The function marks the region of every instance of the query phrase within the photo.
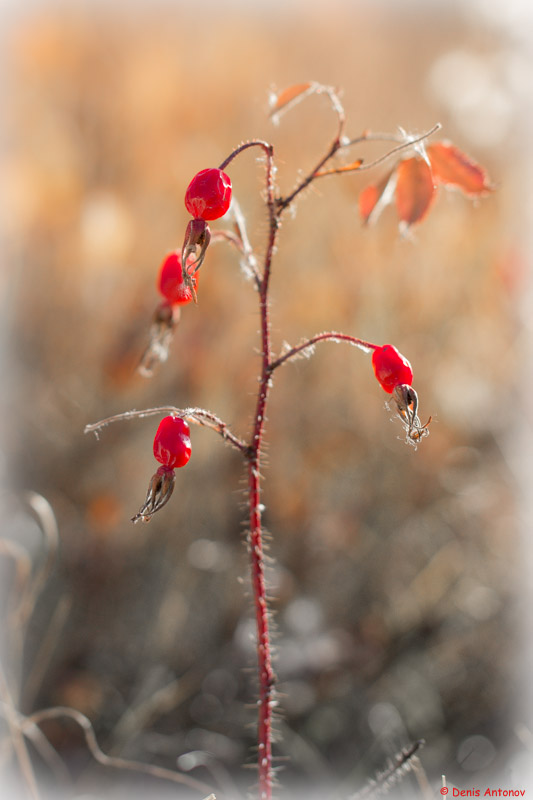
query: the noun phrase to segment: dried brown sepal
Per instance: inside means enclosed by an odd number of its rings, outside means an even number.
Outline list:
[[[150,481],[145,502],[131,521],[136,524],[138,521],[149,522],[152,516],[165,505],[170,499],[173,492],[175,480],[175,470],[169,467],[161,466],[153,476]]]
[[[416,392],[410,385],[404,384],[400,384],[395,387],[393,394],[398,414],[403,424],[406,431],[407,441],[416,445],[425,437],[429,435],[429,426],[432,420],[431,415],[425,425],[422,424],[418,416],[418,397]]]
[[[157,308],[153,318],[148,344],[140,360],[137,370],[144,377],[151,377],[157,364],[167,361],[169,350],[175,329],[179,322],[181,314],[180,307],[176,305],[173,306],[166,302],[160,304]]]
[[[198,218],[191,219],[187,226],[181,255],[182,257],[182,271],[184,283],[190,290],[195,303],[197,303],[197,297],[193,280],[192,275],[199,270],[205,257],[211,238],[209,226],[205,220]],[[188,259],[190,255],[194,255],[195,259],[193,263],[188,263]]]

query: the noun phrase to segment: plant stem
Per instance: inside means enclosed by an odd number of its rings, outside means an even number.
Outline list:
[[[332,331],[319,334],[300,343],[283,354],[271,363],[271,370],[272,372],[284,363],[311,348],[317,343],[325,341],[331,341],[336,343],[345,342],[361,349],[366,352],[377,349],[379,346],[365,340],[346,334]]]
[[[273,151],[270,147],[267,154],[267,204],[269,212],[269,236],[262,277],[258,283],[261,326],[261,370],[252,437],[249,447],[249,457],[248,461],[250,532],[249,547],[256,621],[259,688],[258,736],[258,778],[259,800],[272,800],[272,722],[273,694],[275,678],[272,663],[262,535],[261,476],[262,445],[266,408],[271,382],[271,334],[269,312],[269,287],[272,261],[279,227],[279,212],[276,213],[273,180]]]

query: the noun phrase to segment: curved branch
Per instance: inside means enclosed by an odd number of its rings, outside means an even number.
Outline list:
[[[383,142],[395,142],[400,144],[400,149],[407,147],[422,141],[441,129],[442,125],[437,122],[430,130],[416,137],[408,138],[405,133],[394,134],[379,132],[366,131],[360,136],[342,143],[342,149],[352,146],[352,145],[370,141]]]
[[[212,787],[198,780],[159,766],[116,757],[109,756],[102,751],[99,745],[90,720],[82,713],[72,708],[58,706],[34,712],[31,716],[21,718],[20,725],[22,731],[29,726],[39,726],[44,721],[61,717],[69,718],[77,724],[82,730],[88,749],[95,760],[104,766],[145,774],[153,777],[186,785],[203,793],[212,791]]]
[[[153,408],[123,412],[103,419],[97,422],[85,426],[84,433],[94,432],[97,437],[100,430],[110,424],[119,421],[142,418],[164,414],[170,414],[214,430],[224,439],[245,455],[248,453],[248,446],[229,429],[228,425],[215,415],[205,409],[195,408],[180,409],[173,406],[162,406]]]
[[[24,496],[26,502],[36,518],[46,546],[45,558],[37,570],[22,604],[21,611],[22,624],[26,624],[34,609],[37,599],[49,576],[56,558],[59,545],[59,534],[57,522],[54,512],[49,502],[41,495],[32,491],[27,491]]]
[[[324,332],[304,341],[288,350],[271,363],[270,368],[273,371],[287,361],[298,356],[304,356],[311,355],[311,351],[315,344],[320,342],[327,341],[336,343],[345,342],[362,350],[367,353],[378,348],[380,346],[350,335],[337,332]],[[310,351],[308,354],[305,353],[306,349]]]
[[[219,166],[219,170],[224,170],[240,153],[249,148],[256,146],[261,148],[264,150],[267,157],[272,153],[272,146],[263,140],[251,140],[243,143],[236,148],[230,154]]]

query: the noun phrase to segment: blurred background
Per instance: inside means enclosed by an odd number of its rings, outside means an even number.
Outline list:
[[[99,441],[82,433],[86,424],[122,411],[167,404],[209,408],[244,436],[249,429],[258,369],[257,301],[227,245],[212,245],[202,270],[198,307],[185,307],[167,361],[149,381],[136,372],[158,299],[154,281],[165,253],[181,246],[186,222],[183,192],[197,170],[220,163],[242,140],[261,137],[275,144],[280,192],[287,192],[326,149],[337,125],[324,97],[312,97],[273,125],[268,119],[268,92],[312,79],[341,88],[351,137],[365,130],[421,132],[441,121],[446,137],[486,167],[497,190],[479,203],[442,190],[429,216],[407,239],[400,237],[393,207],[368,230],[357,217],[357,194],[386,170],[323,179],[298,201],[295,215],[285,218],[273,272],[272,313],[274,347],[330,329],[397,346],[412,362],[424,420],[432,413],[431,434],[416,451],[405,444],[364,353],[325,343],[311,359],[290,364],[277,373],[268,418],[264,496],[279,694],[275,755],[283,797],[351,797],[404,746],[423,737],[422,766],[436,793],[443,772],[456,787],[524,786],[531,757],[526,616],[531,599],[526,540],[530,386],[527,153],[531,76],[524,10],[516,3],[341,2],[276,4],[92,3],[2,5],[3,109],[1,163],[3,263],[0,279],[3,326],[2,451],[2,599],[3,709],[12,701],[23,714],[58,704],[87,714],[104,753],[176,769],[236,796],[253,785],[256,692],[254,628],[245,543],[245,475],[239,456],[208,430],[193,428],[193,458],[178,477],[174,498],[148,525],[131,526],[155,466],[151,451],[157,419],[122,422],[103,430]],[[78,726],[61,718],[42,724],[46,740],[30,747],[42,797],[202,797],[201,791],[95,764]],[[230,166],[233,185],[258,254],[264,249],[263,166],[250,150]],[[57,519],[60,547],[23,631],[20,598],[49,552],[24,495],[28,490],[46,497]],[[16,791],[10,732],[2,722],[1,760]],[[424,796],[410,775],[397,789],[399,797]],[[352,153],[369,160],[385,150],[374,143]]]

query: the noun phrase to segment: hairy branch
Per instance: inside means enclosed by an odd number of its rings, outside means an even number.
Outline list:
[[[350,335],[337,332],[324,332],[304,341],[286,351],[270,364],[270,369],[273,371],[287,361],[300,355],[306,355],[305,351],[311,351],[315,344],[321,342],[328,341],[336,343],[345,342],[362,350],[367,353],[377,348],[379,346],[372,343]]]
[[[195,408],[180,409],[173,406],[164,406],[140,410],[133,410],[110,416],[90,425],[85,426],[84,433],[94,432],[97,437],[100,430],[108,425],[118,421],[143,418],[157,415],[170,414],[211,429],[221,435],[224,440],[228,442],[241,452],[247,455],[248,449],[246,444],[229,429],[228,425],[215,415],[205,409]]]

